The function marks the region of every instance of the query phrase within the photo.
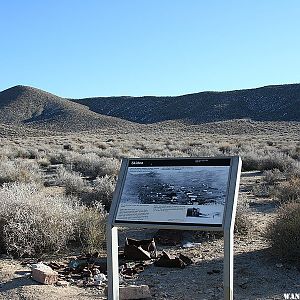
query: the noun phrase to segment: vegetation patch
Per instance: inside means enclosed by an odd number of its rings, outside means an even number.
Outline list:
[[[291,202],[284,205],[279,209],[278,216],[267,228],[266,232],[266,236],[270,244],[271,250],[274,255],[281,259],[288,261],[295,262],[299,265],[300,261],[300,202]]]

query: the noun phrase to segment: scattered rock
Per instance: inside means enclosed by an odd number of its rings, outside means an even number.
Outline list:
[[[41,263],[38,264],[34,265],[33,264],[32,273],[32,277],[34,280],[43,284],[53,284],[57,282],[58,280],[58,272],[52,270],[52,268]]]
[[[59,282],[58,280],[56,284],[59,286],[63,287],[67,287],[71,284],[67,281],[63,280],[59,280]]]

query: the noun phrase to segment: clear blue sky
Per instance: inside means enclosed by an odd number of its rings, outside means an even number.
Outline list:
[[[64,97],[80,98],[93,96],[142,95],[177,95],[208,90],[227,90],[249,88],[272,84],[293,83],[300,83],[300,1],[280,0],[214,0],[210,1],[202,0],[102,0],[5,0],[0,2],[0,90],[19,84],[33,86]]]

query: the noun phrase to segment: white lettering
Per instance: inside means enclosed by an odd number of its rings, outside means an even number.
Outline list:
[[[300,299],[300,293],[284,293],[284,299],[290,299],[295,300]]]
[[[132,161],[132,165],[143,165],[143,162],[139,161]]]

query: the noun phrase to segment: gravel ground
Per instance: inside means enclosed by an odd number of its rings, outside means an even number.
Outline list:
[[[276,215],[276,207],[271,200],[264,198],[256,198],[251,191],[251,187],[261,179],[258,173],[249,172],[242,175],[241,182],[239,205],[249,204],[248,215],[253,224],[251,234],[244,236],[235,235],[234,254],[234,299],[284,299],[284,293],[300,293],[300,272],[296,267],[282,263],[268,253],[268,246],[262,235],[264,228]],[[182,269],[174,269],[158,267],[151,265],[147,267],[144,272],[140,273],[138,278],[126,280],[126,284],[136,283],[149,285],[153,299],[187,300],[196,299],[223,299],[223,238],[208,239],[191,232],[184,232],[183,239],[198,242],[197,246],[190,248],[184,248],[180,246],[158,246],[159,251],[165,250],[172,254],[182,253],[194,259],[194,264]],[[29,268],[21,265],[21,261],[2,258],[0,262],[0,299],[23,299],[90,299],[105,299],[102,288],[82,288],[75,286],[63,287],[42,285],[35,282],[28,276]],[[139,238],[153,236],[154,231],[124,230],[120,232],[120,245],[122,245],[125,236]]]

